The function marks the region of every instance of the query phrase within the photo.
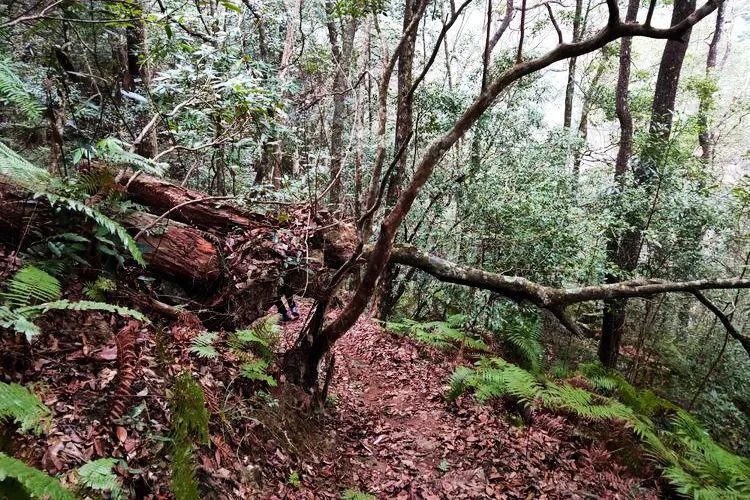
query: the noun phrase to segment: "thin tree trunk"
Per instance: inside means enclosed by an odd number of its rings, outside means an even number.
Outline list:
[[[698,117],[700,129],[698,139],[702,150],[701,159],[705,165],[709,165],[713,160],[713,139],[709,124],[709,113],[713,107],[714,95],[714,91],[703,90],[700,94]],[[714,77],[714,73],[717,63],[718,51],[721,41],[723,32],[725,3],[721,3],[717,9],[717,14],[715,28],[709,47],[706,63],[706,72],[707,84],[710,85]]]
[[[357,27],[357,20],[352,17],[346,20],[340,19],[337,25],[333,9],[333,5],[330,1],[326,2],[327,26],[333,60],[336,65],[332,87],[333,95],[333,113],[331,118],[329,147],[330,155],[330,181],[332,185],[330,192],[330,200],[333,205],[338,206],[342,205],[343,186],[342,177],[344,140],[343,139],[348,109],[347,103],[349,76],[353,43]]]
[[[572,121],[572,113],[575,85],[575,81],[577,60],[576,56],[569,59],[564,109],[564,116],[563,125],[565,129],[570,129]],[[579,41],[581,34],[581,21],[583,0],[576,0],[574,17],[573,22],[573,42]]]
[[[394,151],[399,151],[409,139],[413,132],[413,95],[410,91],[413,81],[413,62],[417,32],[413,29],[408,35],[400,54],[397,65],[397,84],[398,88],[396,124],[394,146]],[[380,319],[386,319],[391,313],[395,305],[394,285],[398,274],[398,267],[394,265],[388,265],[380,281],[379,293],[377,295],[377,314]],[[404,153],[399,157],[389,182],[386,197],[387,208],[392,208],[398,199],[405,176],[408,155]],[[403,30],[406,31],[414,16],[418,14],[418,2],[414,0],[404,0]]]

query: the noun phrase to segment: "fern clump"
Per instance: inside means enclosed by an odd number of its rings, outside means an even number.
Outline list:
[[[663,467],[664,475],[680,494],[698,499],[728,498],[733,499],[750,498],[750,460],[736,455],[722,448],[693,417],[673,404],[658,397],[650,391],[638,391],[618,373],[608,370],[597,364],[581,364],[578,372],[586,377],[593,387],[605,394],[600,394],[562,382],[543,380],[533,374],[499,358],[484,358],[471,367],[458,367],[451,376],[448,399],[452,400],[470,389],[479,401],[502,396],[509,396],[528,405],[536,404],[553,411],[563,411],[591,421],[622,421],[642,441],[648,455]],[[674,414],[669,427],[660,429],[650,417],[658,410]]]
[[[118,289],[115,281],[109,278],[100,276],[95,281],[86,283],[83,290],[85,296],[91,300],[101,302],[105,300],[108,293],[113,292]]]
[[[13,275],[6,286],[6,291],[0,294],[3,303],[0,307],[0,327],[12,329],[19,333],[24,334],[29,342],[36,335],[40,333],[39,329],[32,320],[39,315],[53,310],[98,311],[114,313],[123,316],[130,317],[146,323],[150,322],[143,314],[132,309],[102,302],[86,301],[73,302],[66,299],[58,299],[61,295],[61,286],[58,280],[46,272],[32,266],[25,266]]]
[[[483,358],[475,364],[475,369],[460,366],[451,377],[451,388],[448,395],[449,399],[454,399],[463,392],[467,390],[472,390],[478,400],[485,401],[493,397],[512,396],[524,403],[530,403],[541,395],[543,387],[533,374],[499,358]]]
[[[678,410],[673,417],[671,431],[665,437],[677,452],[666,468],[664,474],[681,494],[698,499],[731,498],[750,498],[750,459],[738,456],[724,449],[713,440],[708,433],[693,417],[683,410]]]
[[[113,458],[103,458],[86,463],[77,469],[79,483],[82,487],[99,492],[107,492],[115,500],[126,498],[121,479],[114,471],[114,468],[120,464],[121,460]]]
[[[17,424],[22,432],[32,431],[36,433],[40,433],[49,427],[51,419],[51,411],[36,395],[23,386],[16,384],[7,384],[0,381],[0,419],[8,419]]]
[[[0,176],[4,177],[16,185],[33,193],[35,198],[44,198],[54,208],[58,208],[81,215],[95,223],[102,231],[118,240],[128,251],[136,262],[145,267],[142,253],[135,241],[123,226],[102,213],[71,195],[74,191],[74,186],[52,176],[47,171],[32,164],[0,142]]]
[[[535,311],[528,311],[520,308],[514,304],[509,304],[506,309],[507,313],[503,317],[501,323],[501,332],[505,343],[518,361],[521,366],[534,372],[541,370],[543,363],[544,351],[541,342],[541,328],[539,316]]]
[[[59,480],[50,476],[43,472],[3,453],[0,453],[0,492],[13,492],[18,495],[10,498],[31,498],[53,500],[75,500],[73,493],[63,487]]]
[[[34,122],[38,121],[43,117],[44,108],[33,94],[27,90],[26,86],[23,81],[19,78],[11,61],[5,58],[0,58],[0,103],[14,108],[21,113],[28,119]]]
[[[385,326],[388,330],[411,337],[418,341],[441,350],[451,350],[465,347],[474,350],[486,352],[490,350],[484,341],[480,338],[462,330],[467,318],[463,315],[450,315],[443,321],[421,322],[407,318],[400,322],[386,322]]]
[[[268,372],[274,357],[273,347],[278,343],[280,329],[277,315],[270,315],[257,320],[247,329],[231,333],[223,346],[235,358],[240,360],[240,375],[250,380],[264,382],[270,386],[276,386],[277,382]],[[220,353],[217,347],[222,341],[220,334],[215,332],[204,332],[195,337],[191,343],[190,352],[201,358],[212,360],[219,357]]]

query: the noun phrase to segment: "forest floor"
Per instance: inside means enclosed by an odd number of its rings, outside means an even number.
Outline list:
[[[335,374],[324,413],[313,417],[290,386],[282,384],[265,392],[238,376],[237,364],[229,358],[206,360],[189,353],[190,343],[202,326],[188,319],[157,327],[142,324],[132,331],[132,356],[125,362],[116,342],[128,328],[121,320],[98,313],[51,314],[30,350],[16,343],[11,335],[0,338],[4,380],[20,382],[35,389],[52,411],[51,426],[43,435],[13,435],[10,447],[5,433],[0,449],[75,484],[74,468],[101,456],[125,459],[128,467],[118,470],[133,498],[170,499],[170,384],[176,374],[189,368],[204,389],[211,418],[211,444],[198,447],[195,453],[197,472],[205,498],[340,499],[345,491],[368,493],[380,498],[420,499],[509,498],[656,498],[661,495],[652,467],[642,460],[629,431],[614,423],[601,423],[597,428],[568,416],[526,410],[509,402],[480,403],[468,394],[449,404],[444,397],[449,377],[456,366],[472,362],[465,353],[445,353],[383,330],[375,321],[364,317],[335,346]],[[303,319],[283,325],[282,344],[294,341]],[[125,410],[121,419],[111,417],[118,406]],[[122,389],[123,370],[132,384]],[[310,307],[302,304],[302,319]]]
[[[526,413],[525,423],[517,409],[508,406],[480,404],[468,395],[449,405],[444,396],[451,372],[457,365],[469,363],[461,353],[448,354],[385,331],[372,320],[364,318],[335,346],[336,370],[329,397],[332,405],[324,423],[329,445],[321,462],[331,464],[336,471],[331,478],[314,470],[303,476],[302,487],[282,486],[274,496],[292,498],[340,498],[344,490],[367,492],[379,498],[420,499],[469,498],[659,498],[659,492],[650,470],[641,470],[640,478],[619,463],[598,435],[602,429],[587,429],[586,424],[546,413]],[[285,324],[286,334],[296,335],[297,324]],[[617,440],[628,431],[620,431],[609,436]]]

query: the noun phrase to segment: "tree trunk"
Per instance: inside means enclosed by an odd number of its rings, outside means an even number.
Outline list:
[[[333,60],[336,65],[332,87],[333,95],[333,111],[330,128],[330,181],[332,185],[330,192],[330,200],[333,205],[340,206],[343,201],[342,163],[344,154],[344,131],[346,127],[346,116],[348,112],[347,100],[350,68],[354,37],[357,29],[357,21],[353,16],[346,19],[340,19],[337,27],[332,2],[326,2],[327,24],[329,38]]]
[[[713,160],[713,145],[714,141],[709,124],[709,115],[713,106],[714,94],[713,90],[703,89],[699,95],[699,108],[698,112],[699,126],[699,134],[698,139],[702,150],[701,157],[704,164],[708,166]],[[715,28],[709,47],[706,63],[706,73],[707,83],[709,86],[715,77],[714,73],[717,63],[718,51],[723,32],[724,16],[725,4],[722,2],[717,9],[717,14]]]
[[[688,29],[681,40],[668,40],[664,49],[657,79],[651,117],[649,146],[645,150],[635,174],[635,182],[646,185],[656,167],[658,149],[655,144],[663,144],[671,132],[672,116],[681,69],[690,36]],[[628,104],[628,93],[631,58],[631,39],[624,38],[621,45],[620,64],[616,96],[616,109],[621,129],[621,138],[615,166],[615,179],[619,189],[623,189],[623,177],[627,170],[633,146],[633,125]],[[607,300],[604,305],[601,336],[598,351],[599,358],[603,365],[609,368],[616,368],[620,344],[624,331],[627,300]],[[627,273],[633,272],[637,266],[641,248],[641,233],[644,224],[638,214],[633,214],[632,224],[636,229],[626,231],[619,241],[615,235],[611,236],[607,246],[609,257],[619,269]],[[676,0],[672,16],[672,24],[686,18],[695,8],[695,0]],[[638,0],[630,0],[626,19],[634,20],[637,14]],[[618,282],[618,276],[607,274],[604,282],[613,283]]]
[[[564,116],[563,125],[565,129],[570,129],[572,124],[572,113],[575,85],[575,81],[577,58],[573,57],[569,59],[564,108]],[[573,22],[573,42],[579,41],[581,34],[581,24],[583,0],[576,0],[574,17]]]
[[[126,81],[132,85],[131,90],[143,89],[147,95],[151,79],[150,69],[147,62],[148,53],[146,17],[148,13],[146,4],[141,1],[134,1],[130,4],[133,9],[138,11],[137,19],[132,24],[126,28],[126,36],[128,77]],[[136,145],[136,152],[144,157],[151,158],[155,157],[158,152],[157,124],[154,124],[140,141]],[[149,108],[138,113],[135,125],[136,133],[144,129],[150,121]],[[149,102],[151,102],[150,96],[146,95]]]
[[[410,91],[413,81],[413,68],[414,52],[417,32],[414,30],[409,33],[400,53],[397,65],[397,83],[398,87],[397,112],[395,130],[394,151],[399,151],[409,139],[413,132],[413,95]],[[398,267],[392,264],[387,266],[383,276],[380,281],[377,303],[377,317],[383,320],[389,317],[396,304],[394,293],[395,281],[398,275]],[[405,178],[408,155],[405,151],[399,158],[389,181],[386,197],[386,204],[389,209],[394,206],[399,196]],[[406,31],[414,16],[418,14],[418,2],[414,0],[406,0],[404,4],[403,25],[403,30]]]

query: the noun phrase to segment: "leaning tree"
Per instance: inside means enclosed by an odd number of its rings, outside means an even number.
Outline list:
[[[684,38],[693,26],[716,9],[723,0],[711,0],[684,16],[680,16],[667,28],[656,28],[651,23],[656,0],[651,1],[645,21],[641,24],[635,19],[622,20],[617,0],[606,0],[607,22],[600,30],[588,38],[566,42],[552,11],[548,9],[550,20],[557,34],[557,45],[547,53],[535,58],[524,58],[525,1],[521,7],[520,34],[514,64],[485,84],[481,93],[463,112],[448,131],[431,143],[425,150],[392,206],[388,206],[378,224],[373,220],[385,196],[390,176],[407,146],[407,139],[399,145],[389,166],[384,172],[386,151],[385,144],[387,92],[393,70],[404,48],[408,46],[430,0],[420,0],[409,23],[405,23],[399,42],[385,62],[379,85],[378,112],[378,130],[379,142],[372,169],[373,175],[366,206],[357,222],[359,241],[354,253],[332,278],[329,288],[331,293],[340,284],[343,278],[361,259],[365,263],[356,289],[335,319],[326,321],[329,299],[318,302],[311,321],[302,332],[295,346],[285,355],[285,369],[290,379],[312,390],[317,386],[319,364],[334,343],[344,335],[364,312],[377,289],[378,283],[390,262],[415,266],[442,280],[491,290],[515,300],[527,300],[550,311],[571,331],[580,334],[580,330],[566,312],[567,307],[575,302],[644,296],[668,292],[692,292],[715,313],[722,313],[700,293],[704,288],[750,288],[750,279],[707,280],[679,283],[647,282],[628,282],[564,290],[550,289],[519,278],[495,275],[481,270],[466,268],[412,248],[394,247],[397,232],[420,192],[445,154],[493,104],[497,97],[516,82],[557,62],[578,57],[597,50],[616,39],[635,36],[669,40],[685,44]],[[432,53],[437,51],[445,33],[459,13],[454,10],[439,37]],[[750,341],[728,324],[729,328],[746,349],[750,349]],[[373,244],[367,245],[369,235],[376,224],[380,228]],[[435,57],[428,60],[423,72],[428,70]]]

